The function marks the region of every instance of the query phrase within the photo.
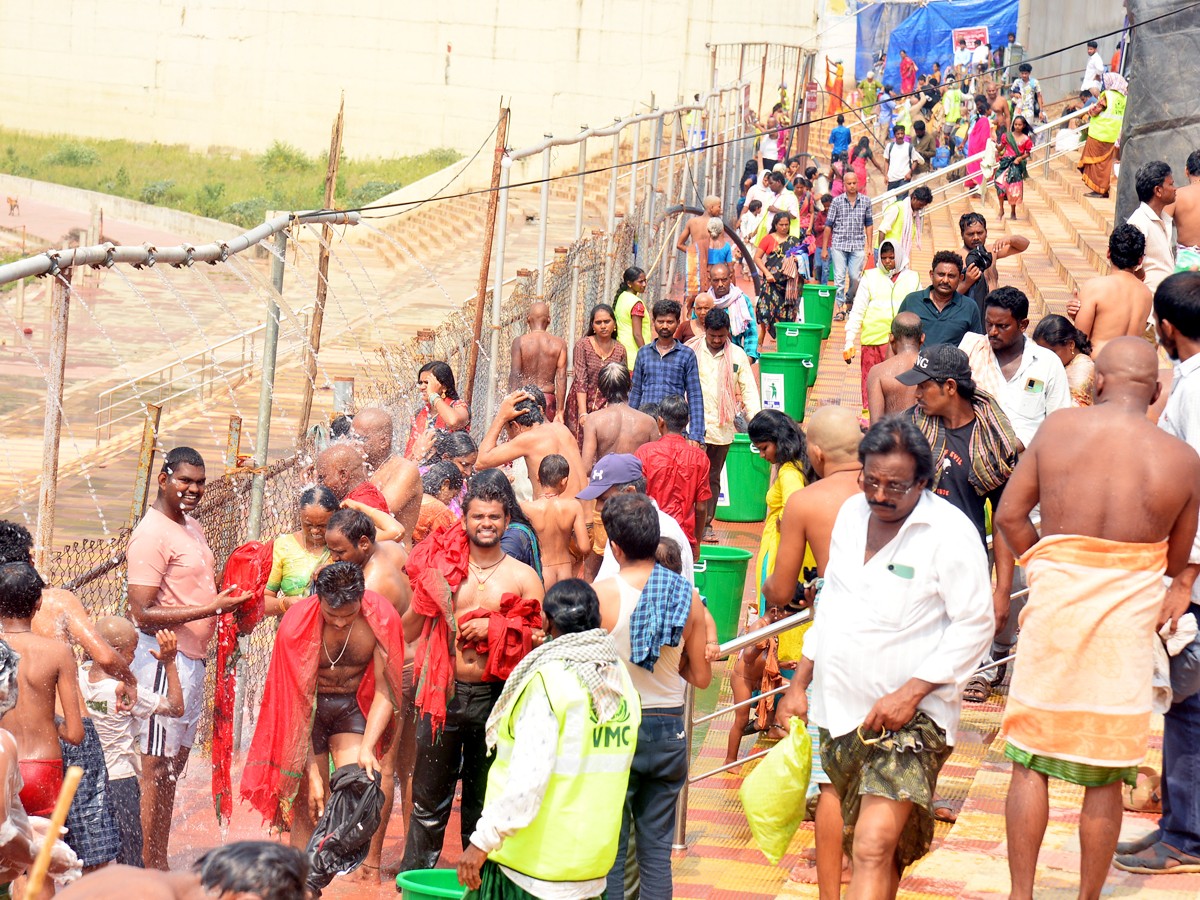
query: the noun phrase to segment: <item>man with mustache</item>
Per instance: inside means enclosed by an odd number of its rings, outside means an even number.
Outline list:
[[[812,719],[819,727],[822,764],[841,803],[853,868],[848,897],[895,897],[901,871],[928,851],[933,835],[933,799],[937,776],[952,750],[961,709],[961,687],[991,642],[993,623],[986,553],[973,537],[964,514],[929,490],[934,478],[934,458],[924,434],[905,416],[892,416],[873,425],[858,447],[863,493],[845,501],[834,523],[819,615],[805,637],[803,657],[777,714],[777,722],[810,715],[804,690],[812,683]]]

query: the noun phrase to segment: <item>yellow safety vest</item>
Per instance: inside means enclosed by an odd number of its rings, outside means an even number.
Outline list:
[[[892,322],[903,300],[910,294],[921,289],[920,277],[913,271],[906,269],[900,272],[895,281],[881,269],[877,267],[864,272],[859,287],[860,294],[865,290],[867,294],[860,333],[861,346],[880,346],[888,343]],[[899,238],[886,238],[896,244]],[[856,304],[863,301],[856,296]]]
[[[1103,143],[1115,143],[1120,136],[1126,104],[1126,96],[1112,89],[1104,91],[1102,95],[1106,105],[1104,111],[1090,119],[1088,126],[1088,135]]]
[[[950,89],[943,95],[942,102],[945,121],[949,124],[956,124],[962,117],[962,109],[963,93],[957,89]]]
[[[614,309],[617,332],[617,339],[626,347],[628,368],[632,373],[639,348],[633,336],[633,328],[632,311],[638,302],[642,302],[647,307],[642,321],[643,343],[648,344],[654,340],[653,324],[649,306],[631,291],[626,290],[621,292],[616,301]]]
[[[585,881],[605,877],[615,861],[630,769],[636,745],[641,716],[640,698],[622,663],[618,665],[624,699],[619,712],[605,724],[598,723],[587,692],[579,678],[561,664],[550,662],[536,670],[521,688],[521,693],[501,724],[497,738],[497,755],[488,774],[487,798],[499,797],[507,782],[514,743],[513,728],[530,688],[544,690],[560,726],[553,773],[537,814],[529,826],[508,837],[489,857],[496,863],[539,880],[555,882]]]

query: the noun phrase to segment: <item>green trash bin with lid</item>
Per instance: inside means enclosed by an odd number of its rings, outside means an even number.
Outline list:
[[[819,322],[781,322],[776,325],[776,334],[778,343],[777,352],[809,354],[814,360],[819,359],[824,338],[824,326]]]
[[[737,636],[748,569],[754,554],[747,550],[719,545],[702,545],[695,567],[695,581],[697,589],[706,602],[707,607],[716,624],[719,643],[724,643]]]
[[[803,422],[807,399],[808,379],[812,361],[806,355],[781,353],[763,353],[760,358],[760,394],[763,409],[779,409],[799,422]]]
[[[762,522],[766,516],[766,496],[770,479],[770,466],[754,447],[746,434],[735,434],[719,479],[719,489],[714,517],[723,522]]]
[[[801,318],[806,323],[818,323],[822,325],[824,339],[828,339],[832,331],[833,311],[836,292],[836,286],[813,283],[803,285],[802,294],[802,309]]]

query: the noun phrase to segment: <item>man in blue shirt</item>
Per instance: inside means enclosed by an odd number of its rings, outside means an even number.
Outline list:
[[[689,409],[688,439],[697,447],[704,444],[705,426],[703,399],[697,357],[693,351],[675,338],[681,314],[681,304],[671,300],[661,300],[653,305],[652,315],[657,341],[642,347],[637,354],[633,374],[633,384],[628,404],[638,410],[643,404],[658,403],[668,396],[675,395],[686,397]]]
[[[895,102],[893,98],[893,89],[891,85],[885,84],[878,95],[878,123],[885,137],[892,135],[892,128],[895,121]]]
[[[958,293],[957,288],[962,276],[963,262],[959,255],[951,251],[940,251],[932,257],[931,284],[928,288],[909,294],[899,306],[897,313],[910,312],[917,314],[921,319],[925,338],[924,347],[930,347],[937,344],[950,344],[956,347],[967,332],[983,334],[984,330],[978,306],[971,298]]]
[[[832,146],[832,151],[835,156],[847,154],[852,138],[850,129],[844,126],[845,119],[844,115],[840,114],[837,117],[837,126],[831,132],[828,141]]]

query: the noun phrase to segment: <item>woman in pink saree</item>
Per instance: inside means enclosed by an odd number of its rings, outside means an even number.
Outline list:
[[[989,106],[986,96],[980,94],[975,96],[976,117],[968,134],[966,152],[967,157],[974,156],[983,152],[991,135],[992,124],[988,116]],[[973,189],[980,184],[981,164],[979,160],[973,160],[967,164],[966,168],[969,179],[966,183],[967,189]]]

